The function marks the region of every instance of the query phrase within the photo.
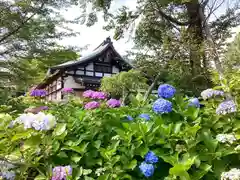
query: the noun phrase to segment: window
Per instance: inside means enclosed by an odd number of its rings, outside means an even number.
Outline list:
[[[111,73],[112,71],[112,67],[108,65],[95,65],[95,71],[98,72]]]
[[[86,71],[86,75],[89,76],[93,76],[93,72]]]
[[[103,75],[103,73],[96,72],[95,75],[95,76],[100,77],[104,76]]]

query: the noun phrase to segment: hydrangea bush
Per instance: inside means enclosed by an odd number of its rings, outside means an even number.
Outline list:
[[[121,106],[121,101],[116,99],[110,99],[104,92],[86,91],[83,99],[71,98],[67,101],[56,103],[45,102],[39,99],[28,100],[31,106],[48,106],[36,113],[22,112],[12,112],[8,114],[4,113],[0,114],[0,177],[6,179],[65,180],[69,179],[76,180],[115,180],[127,179],[138,180],[142,179],[167,180],[197,180],[201,179],[210,180],[228,180],[239,179],[240,129],[240,118],[236,102],[225,99],[224,93],[215,92],[201,93],[205,102],[196,97],[190,98],[178,94],[176,89],[170,85],[166,84],[159,87],[159,97],[149,100],[150,103],[143,106]]]

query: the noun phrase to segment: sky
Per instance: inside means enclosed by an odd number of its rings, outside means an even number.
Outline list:
[[[134,46],[133,42],[129,39],[130,34],[128,33],[127,32],[124,38],[117,41],[116,42],[113,38],[114,32],[112,31],[107,31],[103,30],[103,26],[107,24],[103,21],[103,18],[99,17],[98,22],[94,25],[90,27],[86,27],[86,25],[72,25],[69,27],[81,34],[76,37],[66,38],[61,41],[62,46],[63,45],[70,45],[82,47],[89,45],[87,50],[84,50],[79,53],[82,55],[87,54],[97,47],[100,44],[108,37],[110,36],[113,42],[113,44],[115,48],[118,52],[119,54],[124,55],[127,53],[125,52],[129,50]],[[111,9],[112,11],[116,10],[123,5],[128,7],[133,10],[136,8],[136,0],[115,0],[115,3],[112,4]],[[79,7],[73,7],[64,13],[64,17],[68,19],[73,19],[81,14],[80,13]]]
[[[74,37],[62,39],[60,43],[63,45],[70,45],[79,47],[83,47],[87,45],[88,45],[88,49],[86,49],[80,52],[81,55],[87,54],[93,50],[108,37],[110,36],[113,42],[113,44],[115,48],[121,55],[125,55],[127,50],[131,50],[134,44],[129,37],[131,35],[128,33],[126,33],[124,38],[117,41],[113,40],[114,31],[105,31],[102,27],[106,24],[103,19],[104,18],[99,17],[98,21],[95,25],[90,27],[86,27],[86,25],[77,24],[68,26],[71,28],[75,31],[80,32],[80,35]],[[136,8],[136,1],[138,0],[115,0],[111,7],[111,11],[116,11],[118,8],[124,5],[130,8],[130,9],[135,10]],[[71,20],[79,16],[80,16],[81,12],[79,7],[72,7],[72,8],[65,12],[64,13],[64,17],[70,20]],[[225,5],[224,4],[216,14],[220,14],[225,11],[223,11]],[[240,27],[232,29],[234,30],[232,31],[236,33],[240,32]],[[225,2],[231,1],[233,0],[228,0]],[[232,39],[234,38],[230,38],[230,42]]]

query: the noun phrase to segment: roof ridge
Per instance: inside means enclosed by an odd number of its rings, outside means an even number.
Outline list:
[[[105,45],[109,43],[112,43],[110,36],[108,36],[104,41],[93,50],[94,51],[100,47],[101,46]]]

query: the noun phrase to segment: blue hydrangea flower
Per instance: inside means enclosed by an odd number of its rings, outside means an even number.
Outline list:
[[[170,113],[172,110],[172,103],[170,101],[163,99],[159,98],[161,99],[157,99],[153,104],[152,108],[154,112],[159,114]]]
[[[146,162],[142,162],[139,167],[140,171],[144,174],[145,177],[151,177],[154,173],[154,166],[151,164],[147,164]]]
[[[158,158],[155,154],[154,152],[150,151],[145,155],[145,162],[148,163],[149,163],[153,164],[158,162]]]
[[[132,121],[133,119],[133,117],[129,115],[125,118],[127,118],[127,120]]]
[[[223,115],[235,112],[237,111],[237,107],[234,101],[232,100],[227,100],[225,101],[220,104],[219,105],[216,110],[216,114],[221,115]]]
[[[151,120],[150,119],[150,115],[145,113],[142,114],[141,115],[140,113],[139,118],[145,119],[147,121]]]
[[[176,89],[172,86],[168,84],[162,84],[164,85],[160,85],[158,89],[158,93],[159,97],[166,98],[172,98],[176,92]]]
[[[198,99],[199,98],[193,98],[189,100],[189,106],[195,107],[199,108],[200,107],[200,103]]]

